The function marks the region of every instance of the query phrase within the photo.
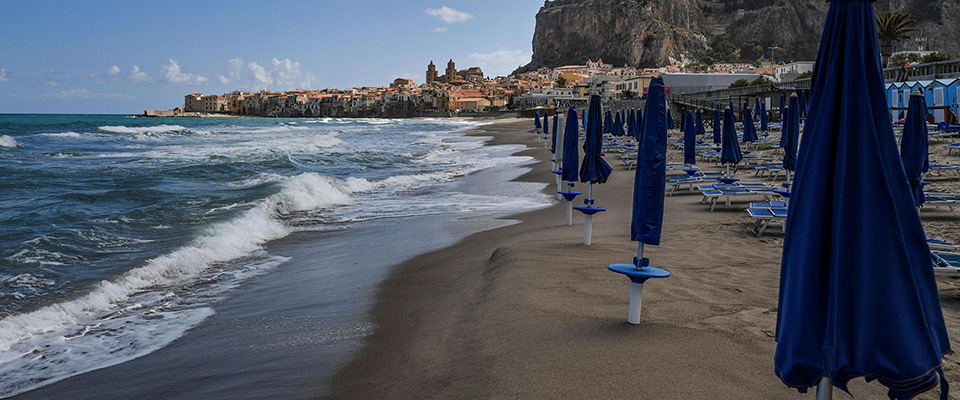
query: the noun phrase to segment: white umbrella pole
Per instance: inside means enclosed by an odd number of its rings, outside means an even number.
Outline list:
[[[730,175],[730,165],[728,162],[726,165],[726,175],[729,179]]]
[[[640,320],[643,284],[634,282],[631,285],[630,305],[629,307],[628,322],[635,325],[639,324]],[[644,246],[643,243],[639,243],[637,253],[638,267],[643,264],[643,250]]]
[[[830,381],[829,377],[824,376],[821,379],[817,387],[817,391],[816,400],[832,400],[833,387]]]
[[[566,216],[566,225],[568,226],[572,226],[572,217],[573,205],[573,201],[567,201]]]
[[[564,198],[558,193],[563,190],[562,189],[562,179],[561,174],[555,174],[556,175],[557,191],[557,198],[558,200]]]
[[[584,245],[591,245],[592,239],[592,215],[586,213],[585,218],[585,224]],[[588,184],[587,205],[592,206],[590,200],[592,200],[592,182]]]

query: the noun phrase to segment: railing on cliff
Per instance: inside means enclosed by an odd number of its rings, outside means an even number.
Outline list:
[[[733,99],[755,97],[767,94],[776,94],[809,89],[811,85],[811,79],[802,79],[789,82],[772,83],[743,87],[700,92],[681,95],[673,95],[671,101],[689,107],[712,109],[716,104],[726,104]],[[887,83],[960,77],[960,59],[956,60],[888,68],[884,69],[884,76]]]

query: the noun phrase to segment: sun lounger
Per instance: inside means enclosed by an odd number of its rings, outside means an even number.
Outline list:
[[[931,253],[931,254],[935,275],[940,276],[953,276],[955,277],[960,276],[960,253],[955,253],[935,251]]]
[[[938,251],[956,252],[960,252],[960,246],[956,246],[948,242],[941,240],[927,237],[927,243],[931,250]]]
[[[702,203],[710,205],[710,211],[714,211],[716,204],[720,198],[725,198],[725,203],[728,208],[731,204],[733,197],[758,196],[762,196],[764,199],[768,199],[776,193],[771,189],[732,188],[729,189],[726,188],[703,192],[704,197],[703,198]]]
[[[944,147],[948,149],[948,155],[951,155],[953,150],[958,149],[960,149],[960,143],[956,143],[952,144],[944,145]]]
[[[785,221],[789,212],[786,208],[752,207],[758,203],[753,203],[747,211],[750,216],[756,220],[752,232],[758,237],[762,236],[772,221]],[[782,229],[785,231],[785,222]]]

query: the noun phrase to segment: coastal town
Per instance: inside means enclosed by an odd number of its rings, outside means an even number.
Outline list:
[[[653,77],[663,76],[675,93],[727,88],[736,82],[790,81],[812,71],[814,62],[797,62],[786,64],[719,63],[711,65],[673,65],[657,68],[638,68],[630,66],[615,66],[601,60],[586,60],[583,64],[546,68],[494,78],[486,77],[480,67],[458,68],[451,58],[441,76],[433,60],[426,67],[424,83],[418,86],[412,79],[398,78],[386,87],[359,87],[339,89],[246,92],[239,90],[220,95],[216,94],[191,93],[185,96],[183,107],[172,110],[146,110],[143,116],[246,116],[269,117],[339,117],[348,118],[371,117],[399,118],[425,116],[449,116],[459,114],[551,108],[561,104],[585,104],[590,93],[595,90],[605,101],[638,99],[643,97]]]

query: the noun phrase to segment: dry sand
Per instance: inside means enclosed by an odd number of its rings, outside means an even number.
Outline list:
[[[645,284],[641,326],[626,323],[630,280],[605,270],[609,263],[630,263],[637,245],[628,239],[634,171],[625,171],[614,156],[606,156],[615,169],[609,183],[595,187],[596,204],[609,210],[594,217],[593,246],[583,246],[583,217],[575,214],[574,226],[565,226],[563,204],[517,216],[520,224],[476,234],[447,249],[420,256],[395,268],[381,287],[371,316],[378,327],[360,356],[338,379],[332,398],[372,399],[391,398],[623,398],[658,399],[813,399],[813,394],[801,395],[783,385],[773,373],[774,340],[782,235],[776,225],[760,238],[754,236],[742,202],[710,212],[697,195],[684,191],[666,199],[663,245],[646,247],[653,265],[668,269],[674,276]],[[520,180],[553,183],[547,151],[538,144],[527,121],[489,125],[482,134],[494,136],[492,143],[525,143],[532,148],[523,153],[543,160]],[[960,349],[960,286],[955,279],[941,279],[941,298],[954,349]],[[944,209],[922,211],[927,225],[943,237],[960,242],[959,215]],[[881,385],[851,382],[852,393],[863,400],[887,398]],[[958,357],[950,355],[945,364],[949,382],[960,382]],[[669,161],[679,161],[679,153],[671,149]],[[716,169],[701,163],[700,169]],[[936,398],[935,392],[921,398]]]

